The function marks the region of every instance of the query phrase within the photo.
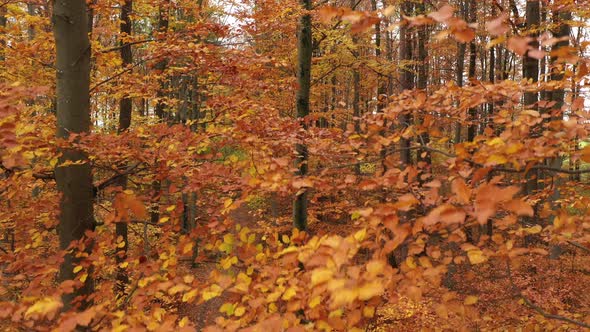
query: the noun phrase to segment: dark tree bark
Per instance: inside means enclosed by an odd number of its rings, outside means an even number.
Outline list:
[[[158,29],[160,34],[164,35],[167,33],[169,24],[169,8],[170,2],[167,0],[159,7]],[[165,83],[163,79],[160,82],[160,87],[157,92],[156,95],[158,101],[155,107],[155,111],[156,115],[159,119],[164,119],[165,115],[165,104],[163,100],[165,96]],[[168,60],[165,58],[156,63],[155,68],[162,75],[168,65]]]
[[[5,32],[7,24],[7,16],[6,18],[7,11],[7,7],[5,4],[4,6],[0,6],[0,69],[3,70],[5,69],[5,65],[4,63],[6,58],[4,57],[6,56],[5,52],[6,40],[5,42],[6,35],[5,37],[6,32]]]
[[[418,71],[417,88],[427,93],[428,81],[428,54],[427,45],[429,36],[428,27],[425,25],[418,28]],[[431,154],[426,150],[420,150],[417,156],[417,161],[424,163],[423,167],[430,168],[431,162]],[[421,129],[425,130],[419,136],[420,141],[419,144],[426,146],[430,143],[430,137],[426,127]],[[419,2],[417,5],[417,13],[418,15],[426,13],[424,1]],[[423,123],[422,117],[419,122]]]
[[[475,40],[470,42],[469,47],[470,52],[468,74],[469,79],[471,80],[475,79],[476,72],[477,50]],[[469,119],[470,123],[467,129],[467,141],[470,142],[474,141],[476,133],[477,127],[477,109],[472,107],[469,111]],[[475,0],[469,0],[469,21],[472,23],[476,23],[476,15],[477,11],[476,4],[477,4]]]
[[[527,0],[526,7],[526,25],[528,30],[538,27],[540,23],[540,1]],[[529,57],[527,53],[523,60],[523,77],[534,83],[538,82],[539,78],[539,60],[533,57]],[[538,92],[526,92],[524,96],[524,101],[525,107],[536,107],[538,100]],[[529,44],[534,48],[539,48],[539,43],[535,40]],[[534,33],[529,35],[536,38],[538,34]]]
[[[307,11],[311,10],[311,0],[301,0],[300,4],[306,12],[301,16],[298,29],[298,52],[297,71],[298,89],[296,95],[296,115],[298,120],[302,122],[302,124],[306,129],[305,117],[309,115],[310,109],[311,69],[313,44],[312,43],[312,33],[311,14]],[[305,187],[301,191],[296,194],[293,209],[293,223],[294,227],[300,230],[307,230],[307,215],[308,193]],[[296,144],[295,148],[296,154],[296,166],[298,170],[295,175],[304,177],[308,172],[308,153],[307,146],[302,142]]]
[[[353,110],[353,117],[355,133],[359,134],[361,130],[361,111],[360,104],[361,82],[360,73],[358,68],[352,68],[353,88],[353,92],[352,90],[353,98],[352,104]],[[355,166],[355,172],[357,175],[360,174],[360,165],[358,162]],[[350,0],[350,6],[353,10],[357,0]],[[356,49],[352,51],[354,57],[358,59],[359,53]],[[353,35],[352,39],[352,43],[356,46],[358,39]]]
[[[130,127],[132,118],[132,99],[128,96],[124,96],[119,102],[119,125],[118,130],[120,134],[125,131]],[[125,221],[116,222],[116,237],[124,242],[123,248],[117,248],[116,259],[118,266],[127,259],[128,243],[128,226]],[[133,4],[132,0],[125,0],[121,8],[121,19],[120,26],[121,38],[130,36],[132,32],[132,25],[130,15],[132,12]],[[125,290],[129,280],[126,269],[122,268],[118,268],[117,273],[117,282],[116,286],[117,296],[121,297],[125,296]],[[131,45],[121,40],[120,43],[121,47],[120,52],[123,67],[125,68],[132,65],[133,60],[132,55]],[[127,175],[120,177],[118,185],[124,190],[127,186]]]
[[[53,2],[53,29],[56,48],[57,88],[57,137],[67,139],[71,133],[76,134],[88,133],[90,129],[89,83],[90,79],[90,46],[87,27],[87,8],[85,0],[65,0]],[[94,230],[95,224],[93,210],[93,189],[91,168],[87,156],[83,151],[72,148],[61,149],[59,164],[66,162],[80,162],[84,163],[55,168],[55,176],[58,190],[61,194],[60,205],[60,213],[58,229],[61,250],[65,250],[74,242],[83,241],[86,233]],[[82,297],[79,309],[87,307],[90,303],[84,298],[93,292],[93,278],[90,270],[89,275],[83,285],[72,293],[63,295],[64,310],[70,309],[74,304],[74,298]],[[75,253],[67,253],[60,267],[59,281],[72,280],[75,276],[73,270],[80,259],[75,257]],[[92,247],[91,240],[86,240],[83,247],[89,252]]]
[[[526,7],[526,26],[529,30],[538,27],[540,23],[540,1],[536,0],[527,0]],[[523,60],[523,77],[531,82],[536,83],[539,79],[539,60],[532,57],[528,57],[528,51]],[[525,184],[526,193],[529,194],[538,189],[538,178],[539,172],[535,171],[526,173],[526,186]],[[528,108],[536,108],[538,101],[538,92],[534,91],[529,91],[524,93],[524,106]],[[540,127],[532,128],[532,135],[537,137]],[[539,48],[539,43],[535,40],[529,44],[534,48]],[[531,37],[535,37],[538,35],[534,33]]]
[[[457,42],[457,65],[455,69],[455,77],[456,83],[458,87],[463,87],[464,83],[465,58],[466,48],[466,44],[461,42]],[[460,122],[458,122],[455,127],[454,140],[455,144],[461,143],[462,130],[462,126]],[[467,15],[465,0],[461,0],[461,13],[463,18],[465,19]]]
[[[400,70],[400,85],[403,90],[412,90],[414,87],[414,74],[410,68],[404,68],[404,67],[409,67],[409,63],[413,60],[412,43],[412,33],[410,29],[407,25],[400,26],[400,61],[403,65]],[[400,141],[400,158],[402,169],[412,164],[411,152],[410,148],[411,140],[403,137]],[[411,16],[413,11],[413,3],[410,1],[404,1],[401,6],[401,11],[402,15]],[[410,126],[412,121],[412,118],[411,114],[402,114],[399,119],[402,128]]]

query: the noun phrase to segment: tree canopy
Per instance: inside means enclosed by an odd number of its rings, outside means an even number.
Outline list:
[[[590,329],[589,269],[590,257],[590,155],[587,95],[590,4],[579,0],[196,0],[8,0],[0,4],[0,329],[8,331],[99,331],[292,331],[551,330]]]

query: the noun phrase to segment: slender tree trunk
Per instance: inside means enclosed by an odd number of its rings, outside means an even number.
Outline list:
[[[377,112],[381,112],[386,104],[387,85],[383,78],[380,74],[377,79]],[[375,40],[375,57],[379,62],[382,55],[382,37],[381,21],[375,24],[375,32],[374,36]],[[371,0],[372,11],[377,11],[377,0]]]
[[[427,93],[428,77],[428,63],[427,59],[428,55],[427,46],[429,36],[428,27],[424,25],[418,28],[418,73],[417,88]],[[431,163],[431,154],[426,150],[422,150],[417,155],[417,161],[425,164],[422,166],[429,170]],[[428,132],[428,128],[422,128],[423,131],[419,137],[421,145],[426,146],[430,143],[430,137]],[[425,6],[424,1],[417,4],[417,15],[425,14]],[[420,121],[423,125],[423,117],[420,117]]]
[[[457,64],[456,68],[455,75],[456,82],[458,87],[463,87],[464,83],[465,58],[466,48],[466,44],[461,42],[457,42]],[[461,143],[462,129],[462,125],[460,121],[456,123],[454,135],[454,143],[456,144]],[[464,18],[467,16],[467,12],[465,2],[465,0],[461,0],[461,13]]]
[[[468,76],[470,80],[475,79],[476,72],[477,50],[475,40],[472,40],[469,45],[470,52],[469,63]],[[472,107],[469,111],[469,119],[470,123],[467,129],[467,142],[473,142],[475,138],[477,127],[477,109]],[[476,1],[474,0],[469,0],[469,21],[472,23],[476,23],[476,12],[477,14]]]
[[[414,75],[411,69],[407,68],[412,60],[412,33],[407,24],[400,27],[400,61],[406,68],[402,67],[400,71],[400,85],[403,90],[412,90],[414,87]],[[403,137],[400,141],[400,158],[402,169],[412,164],[411,152],[410,148],[411,140]],[[413,9],[413,3],[407,0],[402,3],[401,8],[402,14],[408,16],[412,15]],[[412,121],[412,117],[411,114],[403,114],[399,116],[401,127],[404,128],[410,126]]]
[[[536,0],[527,0],[526,7],[526,23],[527,29],[534,29],[540,25],[540,1]],[[539,78],[539,60],[532,57],[528,57],[528,51],[523,60],[523,77],[528,80],[534,83],[538,82]],[[529,194],[538,189],[538,172],[536,171],[526,173],[526,192]],[[527,108],[537,108],[538,98],[538,92],[534,91],[530,91],[524,93],[524,106]],[[542,128],[536,127],[531,129],[533,137],[538,136],[541,129]],[[539,43],[535,39],[530,45],[535,48],[539,48]],[[538,34],[532,34],[533,38]]]
[[[296,95],[296,113],[297,118],[306,129],[305,117],[309,115],[310,109],[311,72],[312,52],[312,33],[311,14],[307,11],[311,11],[311,0],[300,0],[300,4],[306,12],[301,16],[298,29],[298,56],[297,71],[298,89]],[[293,223],[294,227],[300,230],[307,230],[307,215],[308,193],[306,188],[302,188],[296,195],[293,208]],[[305,177],[308,172],[308,153],[307,146],[302,142],[298,142],[295,148],[297,156],[296,157],[297,176]]]
[[[85,0],[64,0],[53,2],[53,30],[56,48],[57,90],[57,138],[67,139],[70,134],[88,133],[90,129],[89,85],[90,77],[90,46],[87,27],[87,8]],[[65,250],[74,242],[82,240],[86,251],[91,251],[92,242],[84,239],[85,233],[94,230],[95,225],[93,207],[93,189],[91,168],[87,156],[83,151],[72,148],[61,149],[60,165],[67,161],[75,164],[55,168],[55,176],[58,190],[61,195],[58,231],[60,243],[60,249]],[[63,295],[64,311],[74,306],[73,299],[80,296],[84,298],[93,292],[93,282],[92,271],[87,271],[88,276],[82,286],[71,293]],[[73,280],[75,276],[73,270],[80,260],[75,253],[67,253],[60,267],[59,281]],[[83,300],[78,309],[83,309],[89,305],[88,300]]]
[[[553,13],[553,24],[557,27],[553,32],[555,38],[569,37],[571,29],[568,23],[572,18],[572,12],[565,10],[561,10]],[[551,100],[555,103],[552,109],[552,120],[561,120],[563,117],[563,113],[562,109],[565,103],[565,93],[564,86],[560,84],[560,88],[552,91],[551,96]],[[551,81],[563,83],[565,69],[565,64],[557,64],[557,57],[553,56],[550,59],[552,69],[551,74]],[[551,201],[554,206],[556,210],[558,207],[556,203],[560,197],[559,187],[562,181],[560,179],[558,175],[554,175],[553,192],[551,196]],[[554,45],[552,50],[556,51],[562,48],[569,46],[569,38],[565,38]],[[563,162],[561,157],[555,157],[550,161],[551,167],[557,168],[561,168]],[[575,141],[576,147],[577,149],[577,141]]]
[[[0,6],[0,80],[4,80],[4,78],[6,67],[5,63],[6,59],[6,39],[5,41],[6,36],[7,18],[6,16],[7,12],[7,6]]]
[[[121,16],[120,27],[121,39],[120,43],[121,45],[120,54],[122,61],[122,66],[125,68],[132,65],[132,53],[131,46],[122,39],[131,35],[132,31],[132,25],[130,17],[132,12],[133,4],[132,0],[125,0],[121,8]],[[121,133],[125,131],[130,127],[132,118],[132,99],[128,96],[124,96],[119,102],[119,123],[118,132]],[[117,239],[123,241],[124,245],[121,249],[118,246],[116,255],[117,267],[127,259],[128,243],[128,226],[126,221],[121,221],[116,224],[116,233]],[[129,280],[127,273],[125,268],[118,268],[117,273],[117,285],[116,283],[117,296],[122,297],[125,295],[125,290]],[[118,185],[124,190],[127,186],[127,176],[120,177]]]
[[[170,1],[166,0],[159,8],[159,12],[158,29],[160,34],[165,35],[167,34],[169,23],[169,9]],[[165,112],[165,102],[162,100],[165,96],[165,83],[163,78],[160,82],[160,87],[156,94],[157,99],[157,103],[155,107],[155,111],[156,115],[159,119],[164,119],[166,115]],[[161,76],[164,72],[168,65],[168,60],[164,58],[159,61],[154,67]]]
[[[353,88],[353,101],[352,101],[355,133],[360,134],[361,128],[361,121],[360,95],[361,91],[360,78],[360,73],[358,68],[352,68]],[[358,176],[360,173],[360,164],[356,162],[355,167],[355,172]],[[353,34],[352,40],[353,46],[356,47],[357,43],[357,37]],[[359,53],[355,48],[352,52],[354,57],[358,60]],[[350,0],[350,7],[354,10],[356,0]]]

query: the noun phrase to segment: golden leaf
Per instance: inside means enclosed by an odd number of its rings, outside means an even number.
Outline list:
[[[31,315],[36,314],[46,317],[52,317],[62,306],[62,302],[58,299],[50,297],[46,297],[41,299],[36,302],[30,307],[29,307],[25,313],[25,318],[29,318]]]
[[[281,298],[286,301],[287,301],[294,297],[297,293],[295,289],[296,288],[291,287],[289,288],[288,288],[282,296]]]
[[[332,270],[325,268],[319,268],[321,269],[316,269],[312,271],[311,280],[311,286],[313,287],[329,280],[333,277],[334,272]]]
[[[484,262],[488,259],[487,258],[483,253],[481,250],[471,250],[467,252],[467,253],[470,263],[473,265],[479,264]]]

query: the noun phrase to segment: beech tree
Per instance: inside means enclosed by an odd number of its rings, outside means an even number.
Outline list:
[[[92,251],[91,233],[95,226],[93,202],[93,190],[92,175],[87,153],[74,146],[67,146],[76,142],[68,139],[73,135],[88,134],[90,130],[89,88],[90,84],[90,45],[88,37],[87,8],[85,1],[72,0],[54,3],[52,17],[56,48],[56,60],[57,138],[66,139],[64,147],[60,149],[59,165],[55,169],[55,177],[58,191],[61,193],[58,231],[61,250],[69,251],[73,248],[81,248],[85,251]],[[82,308],[87,306],[88,296],[92,294],[94,288],[92,274],[80,281],[84,284],[72,293],[63,295],[64,308],[68,310],[79,296],[83,303]],[[81,262],[76,253],[69,252],[64,257],[64,262],[60,265],[59,281],[74,280],[74,268]],[[74,241],[81,241],[77,245]]]
[[[590,251],[587,178],[590,160],[588,108],[586,102],[589,4],[579,1],[560,0],[436,1],[344,0],[72,1],[10,1],[0,4],[0,328],[4,330],[320,331],[507,330],[575,330],[590,328],[590,304],[584,296],[590,283],[584,266]]]

